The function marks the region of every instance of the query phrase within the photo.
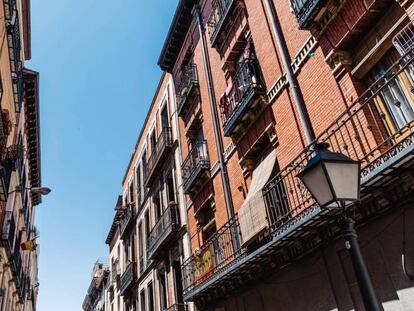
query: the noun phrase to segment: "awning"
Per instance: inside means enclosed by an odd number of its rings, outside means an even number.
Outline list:
[[[248,194],[238,213],[243,246],[251,242],[261,233],[268,228],[269,224],[267,216],[264,198],[262,193],[262,189],[269,180],[276,164],[276,152],[274,149],[257,167],[253,172],[252,176],[252,180]]]

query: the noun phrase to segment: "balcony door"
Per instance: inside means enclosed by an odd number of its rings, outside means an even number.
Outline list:
[[[155,129],[151,132],[150,137],[150,142],[151,154],[155,152],[156,145],[157,141],[156,133],[156,129],[154,128]]]
[[[197,157],[201,159],[203,159],[205,154],[205,148],[203,143],[204,139],[204,135],[201,127],[197,132],[195,136],[193,143],[197,149]]]
[[[371,71],[371,78],[375,81],[382,79],[381,85],[383,85],[377,99],[378,106],[380,113],[391,130],[393,132],[399,131],[412,121],[414,120],[413,98],[411,91],[411,75],[407,72],[403,71],[397,76],[395,76],[395,72],[387,70],[397,58],[397,54],[394,50],[387,54]]]
[[[168,102],[166,101],[161,111],[160,118],[161,118],[161,122],[162,130],[169,127],[169,123],[168,110],[167,106]]]
[[[174,277],[176,293],[176,303],[182,304],[184,302],[183,297],[182,274],[181,269],[181,265],[179,260],[175,260],[173,264]]]
[[[167,282],[166,273],[163,269],[163,271],[159,271],[158,279],[159,287],[159,292],[160,306],[160,310],[164,310],[167,309]]]

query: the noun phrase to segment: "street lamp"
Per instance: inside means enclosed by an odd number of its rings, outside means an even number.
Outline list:
[[[31,190],[32,193],[37,194],[44,195],[48,195],[51,191],[51,189],[47,187],[31,187],[33,188],[28,188],[26,189]]]
[[[47,187],[25,187],[24,190],[28,190],[35,194],[46,195],[48,195],[51,191],[51,189]],[[16,192],[22,191],[20,187],[21,186],[16,186],[14,190],[8,193],[9,195]]]
[[[299,175],[299,177],[310,192],[318,204],[323,208],[345,209],[346,206],[360,199],[360,162],[353,160],[341,153],[335,153],[328,150],[329,145],[325,143],[320,143],[315,146],[315,156],[308,162],[303,171]],[[354,227],[354,220],[348,217],[344,216],[340,218],[339,224],[341,229],[342,236],[345,240],[345,244],[346,248],[349,252],[363,300],[366,310],[381,310],[380,304],[376,295],[359,246],[358,237]]]

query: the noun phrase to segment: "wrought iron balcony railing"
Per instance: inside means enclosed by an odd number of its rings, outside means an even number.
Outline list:
[[[216,274],[230,264],[241,258],[242,250],[235,242],[234,235],[240,236],[240,230],[237,216],[233,219],[231,219],[216,232],[200,249],[197,255],[193,255],[184,262],[182,266],[183,280],[183,288],[185,293],[196,286],[201,284],[206,280]]]
[[[3,167],[1,168],[0,169],[0,203],[3,202],[7,202],[8,197],[9,193],[10,183],[11,179],[12,171],[9,167]]]
[[[12,145],[5,148],[0,154],[0,202],[7,202],[9,191],[10,183],[12,172],[16,169],[16,165],[17,161],[23,158],[24,153],[24,149],[22,145],[16,145]]]
[[[140,256],[139,259],[139,271],[140,275],[144,272],[146,267],[145,265],[145,261],[144,256]]]
[[[210,37],[210,42],[213,47],[215,47],[222,32],[225,27],[232,10],[237,1],[238,0],[212,0],[212,10],[207,23],[208,30]]]
[[[21,44],[18,15],[16,5],[16,1],[12,0],[3,0],[5,11],[5,15],[7,23],[7,28],[8,42],[10,62],[10,67],[12,75],[13,89],[15,104],[16,111],[20,112],[23,100],[23,89],[24,85],[22,72],[21,49]]]
[[[170,204],[165,210],[151,231],[148,238],[148,252],[149,258],[154,259],[161,249],[162,251],[162,247],[166,245],[174,235],[178,229],[179,224],[177,212],[178,213],[176,204]]]
[[[321,0],[290,0],[291,6],[293,10],[297,20],[300,28],[305,28],[309,26],[312,18],[312,16],[316,16],[317,12],[321,11],[320,10],[326,2],[327,1]]]
[[[188,309],[188,308],[187,304],[181,303],[177,303],[173,305],[165,310],[166,311],[187,311]]]
[[[231,274],[233,278],[250,267],[270,260],[281,267],[290,259],[301,254],[297,247],[287,253],[280,252],[296,239],[303,238],[307,231],[300,228],[316,226],[318,228],[335,218],[324,216],[335,211],[320,208],[297,176],[314,155],[314,150],[309,145],[299,155],[268,182],[263,191],[268,217],[268,226],[266,235],[254,249],[238,248],[231,239],[232,233],[236,232],[239,239],[244,240],[236,217],[232,219],[201,247],[199,256],[192,256],[182,265],[185,300],[204,299],[209,288],[227,280],[226,276]],[[400,74],[411,74],[414,51],[412,47],[409,52],[405,54],[394,64],[357,99],[351,104],[317,137],[316,141],[329,143],[331,151],[340,152],[361,162],[361,194],[362,198],[368,195],[370,186],[378,187],[390,180],[386,178],[380,178],[401,167],[414,154],[414,118],[406,118],[404,126],[397,128],[389,120],[389,111],[383,111],[377,101],[392,85]],[[402,109],[402,103],[395,98],[396,109]],[[312,243],[318,243],[313,240],[307,248],[316,247]]]
[[[259,97],[265,95],[266,89],[262,82],[260,68],[258,61],[255,59],[247,59],[240,63],[234,76],[231,89],[226,92],[220,100],[220,107],[222,116],[224,135],[227,136],[231,136],[235,129],[242,121],[248,117],[249,112],[254,113],[250,109]]]
[[[16,223],[15,218],[12,211],[3,211],[2,214],[4,218],[3,217],[3,222],[1,223],[2,227],[2,244],[6,247],[6,251],[10,257],[14,253],[16,230]]]
[[[124,238],[125,234],[127,233],[133,222],[134,216],[133,207],[132,205],[126,209],[120,221],[119,227],[120,229],[120,234],[121,238]]]
[[[118,259],[116,261],[112,263],[111,268],[111,283],[116,283],[120,274],[119,262]]]
[[[124,295],[129,288],[133,285],[136,279],[136,268],[135,270],[136,263],[134,262],[130,262],[127,266],[123,274],[121,275],[120,280],[120,288],[119,290],[121,295]]]
[[[180,117],[184,117],[189,109],[189,103],[194,96],[197,96],[199,92],[199,85],[197,67],[196,63],[190,63],[181,71],[181,75],[177,84],[176,90],[177,98],[177,112]]]
[[[196,143],[190,151],[187,157],[183,162],[182,166],[183,186],[185,194],[190,194],[194,185],[198,182],[200,182],[199,177],[206,172],[210,171],[210,164],[207,149],[207,141],[203,141]]]
[[[145,185],[148,187],[155,178],[153,177],[158,176],[157,172],[162,163],[163,159],[165,159],[172,147],[172,140],[171,127],[164,127],[157,140],[154,150],[151,150],[151,154],[148,160],[147,165],[145,177]]]

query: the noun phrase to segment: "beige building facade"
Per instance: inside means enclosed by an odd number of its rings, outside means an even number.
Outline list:
[[[0,311],[14,310],[29,311],[35,310],[39,288],[38,273],[39,248],[36,243],[38,232],[34,225],[36,206],[41,203],[40,192],[35,190],[41,188],[40,145],[39,98],[39,74],[24,67],[25,61],[31,59],[30,10],[30,0],[15,1],[11,0],[2,2],[0,13],[3,17],[0,22],[1,45],[0,56],[0,103],[1,107],[0,130],[0,227],[1,233],[0,256]]]
[[[122,193],[115,206],[116,214],[106,242],[110,247],[110,264],[113,284],[110,290],[111,310],[121,311],[144,310],[152,311],[159,310],[182,310],[187,307],[183,304],[181,266],[183,258],[189,254],[189,240],[187,236],[186,221],[185,199],[181,183],[181,158],[178,121],[173,84],[170,74],[163,74],[141,131],[122,184]]]

